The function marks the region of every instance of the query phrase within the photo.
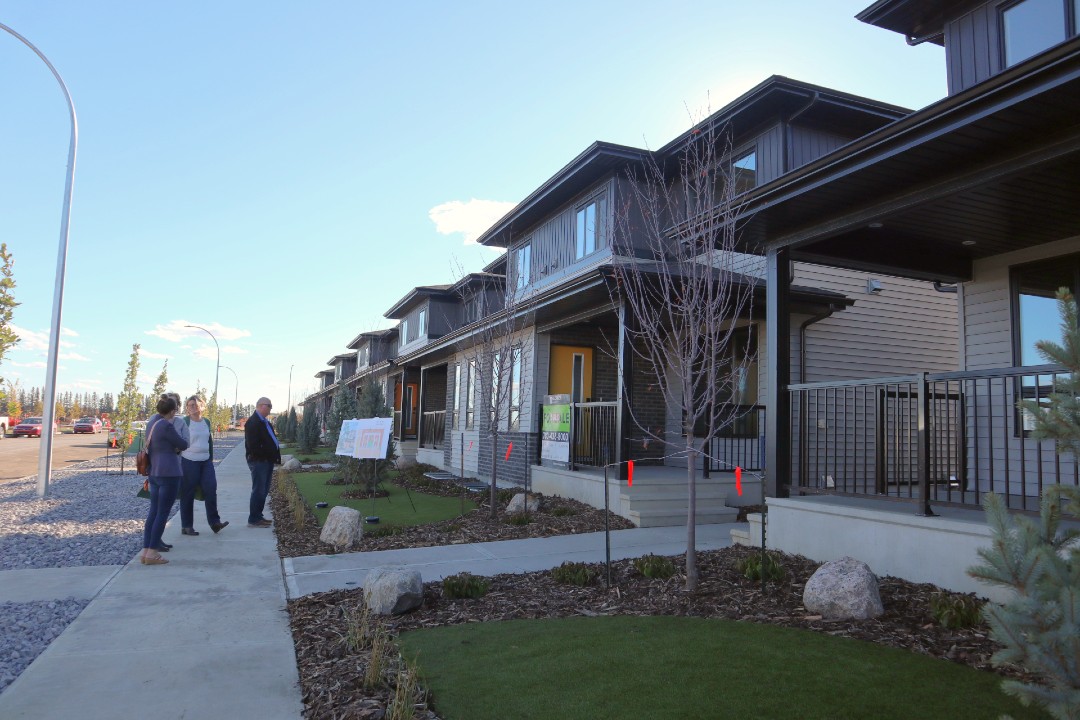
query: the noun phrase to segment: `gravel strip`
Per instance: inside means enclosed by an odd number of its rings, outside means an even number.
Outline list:
[[[148,509],[147,500],[135,496],[144,479],[135,472],[133,459],[126,463],[122,475],[115,457],[110,458],[108,468],[104,457],[53,472],[48,499],[37,498],[36,475],[0,485],[0,570],[54,568],[126,564],[141,550],[143,529]],[[78,616],[89,601],[70,599],[22,603],[0,602],[0,693]],[[243,438],[214,441],[217,465]]]

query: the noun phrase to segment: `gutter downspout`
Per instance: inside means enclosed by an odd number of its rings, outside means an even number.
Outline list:
[[[956,284],[944,284],[939,281],[934,281],[933,286],[936,291],[942,293],[948,293],[955,294],[958,292]]]

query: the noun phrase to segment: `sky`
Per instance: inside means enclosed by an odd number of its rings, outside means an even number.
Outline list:
[[[52,61],[70,89],[80,123],[56,390],[119,394],[134,343],[140,344],[140,389],[148,392],[167,359],[170,388],[182,394],[213,386],[219,342],[221,399],[249,403],[268,395],[279,410],[315,391],[315,374],[358,333],[393,325],[382,315],[416,285],[449,283],[498,257],[472,240],[596,140],[655,149],[774,73],[917,110],[946,96],[944,51],[930,43],[910,48],[901,36],[854,20],[870,0],[776,0],[758,3],[700,0],[511,3],[234,0],[207,2],[11,0],[0,6],[0,21],[24,36]],[[14,257],[17,344],[0,363],[0,376],[26,387],[44,385],[70,127],[62,92],[43,62],[12,36],[0,31],[0,238]]]

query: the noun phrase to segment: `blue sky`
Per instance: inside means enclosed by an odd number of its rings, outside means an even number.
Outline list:
[[[390,325],[381,315],[413,286],[454,281],[458,266],[475,271],[496,254],[468,242],[595,140],[658,148],[690,125],[690,114],[720,107],[774,73],[912,108],[924,107],[946,95],[944,53],[938,46],[908,47],[900,36],[854,20],[869,0],[748,3],[722,1],[505,3],[501,2],[148,2],[13,0],[0,8],[0,19],[38,46],[63,76],[75,100],[80,130],[57,389],[118,393],[133,342],[142,344],[142,389],[148,389],[167,357],[172,388],[182,393],[213,384],[215,357],[210,337],[183,324],[207,326],[222,345],[221,363],[237,372],[221,371],[220,396],[249,403],[266,394],[284,408],[290,376],[294,402],[315,388],[314,374],[357,333]],[[0,31],[0,238],[14,255],[17,307],[13,323],[24,340],[5,357],[0,374],[25,386],[43,385],[69,132],[62,94],[44,64],[17,40]]]

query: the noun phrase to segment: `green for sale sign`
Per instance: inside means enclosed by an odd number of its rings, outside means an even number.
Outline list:
[[[570,395],[563,394],[546,396],[543,411],[541,427],[541,459],[569,463],[570,430],[571,418]]]

